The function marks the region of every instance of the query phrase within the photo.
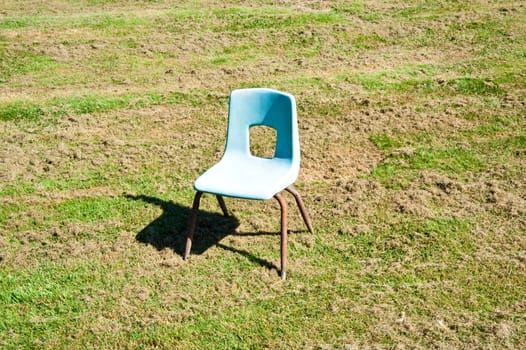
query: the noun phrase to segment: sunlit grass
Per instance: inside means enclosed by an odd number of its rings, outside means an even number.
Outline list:
[[[0,21],[0,249],[0,348],[169,348],[182,349],[485,348],[521,349],[526,342],[521,308],[525,295],[524,179],[526,146],[525,90],[524,9],[517,1],[502,3],[443,1],[400,2],[344,1],[282,3],[258,2],[75,1],[25,2],[5,0]],[[225,198],[231,217],[224,218],[213,195],[203,196],[190,262],[182,259],[195,178],[222,156],[227,128],[228,93],[235,88],[262,86],[279,89],[296,95],[303,166],[296,184],[312,217],[315,233],[307,233],[293,198],[287,192],[289,227],[288,280],[279,281],[279,205],[274,201],[250,201]],[[276,133],[258,127],[251,129],[251,153],[271,158]]]

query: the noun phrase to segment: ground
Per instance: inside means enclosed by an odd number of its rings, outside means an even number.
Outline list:
[[[526,240],[526,6],[520,1],[417,1],[413,0],[361,1],[97,1],[4,1],[0,1],[0,342],[2,348],[161,348],[448,349],[455,348],[516,349],[526,347]],[[229,92],[235,88],[267,86],[294,94],[297,99],[302,165],[296,185],[312,218],[315,234],[307,233],[292,197],[287,194],[290,221],[288,280],[279,279],[279,207],[277,201],[226,200],[233,217],[223,218],[214,197],[204,195],[191,261],[182,261],[188,215],[194,193],[192,186],[196,177],[221,158],[224,147]],[[251,135],[255,154],[271,155],[273,133],[257,129]]]

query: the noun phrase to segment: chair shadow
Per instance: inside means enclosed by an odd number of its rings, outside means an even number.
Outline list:
[[[132,200],[140,201],[158,206],[163,210],[162,214],[156,219],[143,228],[136,236],[136,240],[142,243],[151,245],[160,251],[167,248],[171,249],[183,258],[186,241],[188,220],[191,212],[191,208],[170,201],[166,201],[158,198],[144,195],[131,195],[127,194],[125,197]],[[244,250],[228,246],[219,242],[228,235],[245,236],[245,234],[240,234],[235,231],[239,224],[239,220],[233,216],[226,217],[219,213],[219,208],[217,213],[207,212],[199,209],[196,229],[194,235],[191,254],[202,254],[212,247],[215,246],[224,250],[240,254],[245,257],[250,261],[258,264],[269,269],[274,269],[278,272],[278,267],[274,264],[266,260],[260,258]],[[276,236],[276,233],[264,232],[259,233],[252,233],[246,234],[246,236],[271,234]]]

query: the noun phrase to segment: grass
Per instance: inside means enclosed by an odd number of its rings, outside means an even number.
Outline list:
[[[458,78],[448,82],[448,85],[452,87],[461,93],[471,95],[503,95],[505,92],[497,86],[489,81],[481,79],[473,78]]]
[[[525,348],[526,340],[524,269],[526,197],[525,184],[526,125],[524,8],[520,2],[352,1],[300,2],[279,6],[263,0],[242,5],[238,2],[57,0],[38,3],[6,0],[2,5],[0,48],[0,284],[0,348],[101,348],[252,349],[275,348],[310,349],[371,348]],[[289,208],[289,261],[287,281],[279,280],[279,207],[275,201],[225,200],[232,217],[223,218],[213,195],[203,195],[193,252],[187,263],[182,258],[195,178],[219,159],[224,149],[229,92],[239,87],[273,87],[296,95],[303,164],[296,184],[313,219],[315,234],[307,234],[293,198],[285,193]],[[271,158],[276,131],[257,127],[250,130],[251,153]]]
[[[0,19],[0,29],[22,29],[32,27],[50,28],[55,26],[62,27],[66,26],[73,27],[77,27],[93,29],[108,29],[116,31],[119,29],[127,29],[127,33],[138,26],[148,25],[149,21],[146,19],[127,15],[93,14],[94,15],[64,17],[60,16],[8,16]]]
[[[400,93],[441,94],[448,95],[456,94],[490,96],[502,96],[507,92],[493,81],[487,78],[462,77],[445,80],[437,77],[441,72],[448,72],[452,68],[426,65],[406,65],[397,70],[385,71],[379,71],[371,73],[353,75],[344,74],[339,78],[359,84],[368,91],[390,91]]]
[[[11,76],[17,74],[26,74],[32,72],[37,72],[45,70],[52,69],[58,65],[52,58],[46,55],[40,55],[25,51],[12,53],[3,48],[0,48],[0,83],[6,80]]]
[[[16,101],[11,103],[3,105],[0,109],[0,120],[9,120],[26,119],[37,120],[45,114],[44,110],[36,104],[32,103],[29,101]]]
[[[197,107],[212,103],[220,103],[224,98],[219,96],[205,95],[201,92],[195,92],[192,94],[177,92],[165,94],[154,92],[146,92],[142,94],[126,94],[114,96],[104,96],[92,94],[74,95],[63,97],[52,98],[48,100],[37,103],[26,100],[22,100],[0,103],[0,120],[10,121],[29,120],[37,121],[46,116],[51,116],[57,118],[62,118],[69,115],[78,115],[98,113],[127,108],[141,108],[163,104],[167,105],[186,104]]]

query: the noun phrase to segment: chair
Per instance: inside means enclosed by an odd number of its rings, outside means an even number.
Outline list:
[[[300,151],[295,100],[292,95],[267,88],[235,89],[230,96],[228,125],[226,145],[222,159],[197,179],[194,184],[196,192],[189,221],[189,226],[184,258],[186,261],[189,257],[195,229],[200,200],[203,193],[215,194],[224,215],[229,216],[223,196],[256,200],[265,200],[274,197],[279,203],[281,210],[281,279],[286,279],[287,253],[287,204],[280,192],[285,190],[293,195],[309,232],[313,232],[309,216],[299,194],[292,185],[296,179],[300,168]],[[250,152],[249,128],[253,126],[267,126],[276,130],[276,144],[273,158],[254,157]]]

